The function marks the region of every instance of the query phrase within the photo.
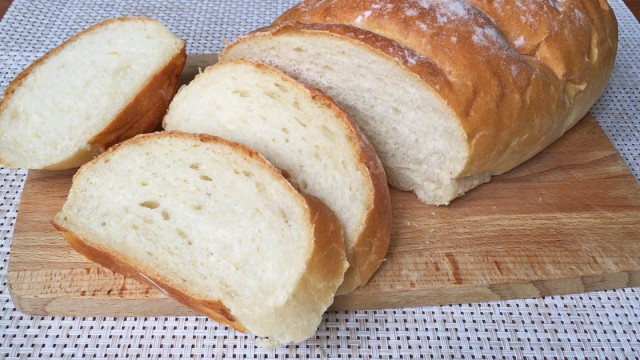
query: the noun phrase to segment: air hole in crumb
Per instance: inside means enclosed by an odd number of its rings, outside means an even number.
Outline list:
[[[285,93],[288,91],[284,85],[277,83],[273,84],[281,91]]]
[[[204,175],[200,175],[200,179],[206,181],[212,181],[212,178],[208,177],[210,176]]]
[[[249,92],[245,90],[233,90],[232,93],[238,95],[243,98],[245,98],[250,96]]]
[[[300,105],[298,101],[294,101],[292,105],[295,109],[299,110],[301,109]]]
[[[335,134],[328,128],[324,125],[321,125],[321,129],[323,133],[326,137],[330,139],[334,139],[335,138]]]
[[[190,166],[191,169],[198,170],[200,168],[200,164],[198,163],[192,163]]]
[[[149,183],[147,181],[143,181],[139,184],[142,186],[148,186]]]
[[[170,219],[170,215],[169,214],[166,210],[162,210],[161,213],[161,215],[164,220],[168,220]]]
[[[264,193],[265,188],[264,184],[260,182],[256,182],[255,185],[256,188],[258,192],[262,193],[263,191]]]
[[[402,114],[401,113],[401,111],[396,107],[392,107],[392,112],[396,115]]]
[[[295,47],[293,50],[293,51],[298,52],[304,52],[304,51],[303,49],[299,47]]]
[[[132,224],[131,227],[133,230],[138,230],[139,228],[136,224]]]
[[[278,98],[277,94],[276,94],[272,92],[265,92],[265,95],[275,100]]]
[[[187,243],[187,244],[191,246],[192,244],[193,246],[193,241],[192,240],[188,240]]]
[[[245,170],[244,169],[243,174],[247,177],[252,177],[253,175],[253,173],[249,171]]]
[[[103,222],[102,221],[101,226],[106,226],[106,224],[107,223]]]
[[[202,208],[201,204],[195,204],[191,206],[193,207],[192,208],[197,211],[201,210]]]
[[[306,124],[296,117],[293,118],[304,128],[308,127],[307,126]]]
[[[143,222],[147,223],[148,224],[152,224],[155,222],[152,219],[148,218],[143,218]]]
[[[235,174],[239,174],[241,172],[237,169],[233,169],[233,171]]]
[[[177,234],[182,238],[187,240],[188,236],[183,230],[178,228],[179,229],[176,229]]]
[[[160,205],[157,201],[151,200],[147,200],[149,201],[145,201],[139,204],[142,208],[143,207],[151,209],[155,209],[159,207]]]
[[[150,251],[146,251],[147,255],[152,256],[153,256],[153,253]]]
[[[283,133],[287,133],[288,135],[289,132],[287,128],[285,127],[284,126],[281,130]]]

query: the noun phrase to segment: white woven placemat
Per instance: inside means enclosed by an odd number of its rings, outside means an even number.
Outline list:
[[[301,344],[275,349],[257,348],[255,337],[238,333],[203,317],[152,317],[142,318],[86,317],[40,317],[24,315],[15,310],[6,287],[6,273],[13,228],[26,171],[0,168],[0,321],[0,358],[126,358],[133,357],[176,358],[180,357],[211,358],[237,357],[242,358],[415,358],[616,358],[640,359],[640,288],[521,300],[372,311],[331,312],[326,315],[315,337]],[[4,89],[17,73],[38,57],[78,31],[104,18],[127,15],[143,15],[155,17],[188,42],[189,54],[218,52],[224,42],[267,23],[296,1],[176,1],[169,3],[162,1],[46,1],[16,0],[0,23],[0,89]],[[605,94],[592,111],[637,178],[640,179],[640,26],[621,0],[611,0],[620,24],[620,49],[613,78]]]

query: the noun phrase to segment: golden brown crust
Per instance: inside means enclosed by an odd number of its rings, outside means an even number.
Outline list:
[[[535,57],[519,53],[512,44],[531,41],[535,36],[515,32],[522,24],[497,28],[492,18],[512,19],[529,16],[523,9],[488,15],[462,1],[410,1],[388,0],[324,1],[308,0],[285,12],[271,27],[259,31],[252,36],[267,36],[293,32],[310,36],[324,33],[359,41],[375,50],[386,54],[418,76],[439,95],[457,116],[466,135],[469,154],[467,162],[455,178],[484,173],[502,173],[527,160],[559,137],[585,114],[604,88],[612,68],[616,49],[616,26],[613,14],[604,1],[589,0],[578,6],[572,1],[563,3],[566,8],[553,10],[560,13],[548,18],[538,15],[535,19],[556,30],[547,34],[550,40],[541,42]],[[560,50],[567,44],[584,38],[588,28],[600,55],[591,64],[584,56],[585,45],[579,44]],[[494,5],[524,3],[511,1],[487,2]],[[564,62],[569,70],[562,72],[558,61]],[[379,38],[395,42],[391,47]],[[445,77],[435,76],[434,68]],[[581,66],[575,65],[586,60],[588,64]],[[572,83],[584,78],[586,83]],[[545,4],[544,11],[553,11]],[[509,32],[505,38],[501,30]],[[575,24],[586,19],[585,24]]]
[[[265,64],[245,59],[233,59],[219,62],[242,63],[249,64],[279,77],[293,86],[302,88],[309,93],[314,100],[333,112],[337,118],[342,120],[349,132],[349,137],[357,153],[361,171],[370,181],[370,201],[367,214],[358,237],[353,241],[354,247],[347,250],[347,258],[350,265],[338,290],[339,295],[348,293],[360,286],[365,285],[384,260],[389,245],[391,228],[391,208],[389,190],[383,166],[374,149],[348,113],[329,96],[319,90],[296,81],[279,70]],[[295,180],[286,174],[287,178],[295,184]]]
[[[314,236],[314,246],[306,267],[305,273],[298,286],[303,293],[298,295],[308,297],[311,301],[318,295],[318,291],[327,291],[332,295],[341,282],[346,266],[345,248],[342,228],[336,214],[314,196],[298,192],[276,168],[257,152],[246,146],[211,135],[186,133],[177,131],[168,131],[140,135],[121,143],[116,144],[97,157],[80,168],[74,176],[74,181],[83,174],[85,170],[121,147],[136,144],[157,137],[168,137],[194,139],[203,142],[217,143],[232,147],[247,157],[259,161],[273,176],[274,180],[280,181],[295,194],[300,196],[301,205],[307,207]],[[202,299],[191,296],[187,293],[188,289],[180,289],[171,285],[171,281],[154,274],[153,269],[149,269],[140,264],[127,262],[125,257],[90,245],[86,240],[64,227],[64,215],[60,212],[52,222],[53,226],[60,231],[72,248],[89,259],[110,269],[156,287],[178,301],[218,322],[226,324],[241,332],[250,332],[220,300]]]
[[[88,244],[88,242],[56,222],[52,222],[53,226],[62,233],[63,236],[73,249],[84,256],[88,259],[101,265],[111,270],[136,279],[141,282],[146,283],[157,288],[178,301],[200,313],[201,313],[218,322],[226,324],[241,332],[247,332],[247,330],[231,313],[229,309],[225,307],[223,303],[219,301],[203,300],[192,297],[173,287],[158,278],[153,277],[148,273],[132,264],[123,261],[123,258],[111,253],[99,249]]]
[[[364,227],[353,248],[349,250],[348,258],[351,265],[345,274],[343,282],[338,290],[337,295],[346,294],[361,286],[365,285],[384,261],[390,241],[392,218],[391,201],[385,173],[382,165],[374,149],[362,134],[360,134],[360,160],[368,169],[371,176],[373,191],[373,205],[367,215]],[[351,259],[355,259],[355,263],[351,263]],[[355,126],[355,131],[360,132]]]
[[[466,118],[471,115],[476,119],[484,116],[485,122],[473,121],[461,122],[460,125],[467,134],[467,140],[470,155],[467,164],[468,169],[474,156],[480,159],[483,163],[477,163],[476,170],[480,172],[489,172],[482,168],[491,164],[494,157],[501,154],[510,148],[510,144],[500,144],[495,138],[504,136],[503,134],[524,130],[520,123],[500,124],[499,120],[509,117],[528,118],[527,112],[534,112],[531,108],[518,109],[514,107],[496,106],[496,101],[515,91],[516,79],[509,77],[488,79],[486,83],[495,85],[494,90],[481,92],[466,81],[457,82],[446,73],[447,69],[443,69],[427,57],[393,40],[366,30],[343,24],[302,23],[297,21],[288,21],[258,30],[247,37],[242,38],[225,49],[222,57],[235,46],[247,40],[262,36],[266,37],[291,34],[303,36],[331,36],[343,41],[349,41],[355,46],[362,46],[394,62],[410,76],[415,76],[425,84],[425,90],[440,98],[443,105],[451,111],[453,117]],[[535,96],[548,97],[546,102],[556,106],[561,100],[550,95],[559,92],[540,77],[551,78],[552,74],[548,71],[538,75],[532,82],[534,88],[529,93]],[[486,146],[487,154],[482,154],[472,151],[488,144],[499,146]],[[484,127],[498,129],[500,133],[484,131]],[[460,170],[458,177],[471,175]],[[486,101],[477,100],[478,93]],[[535,74],[528,67],[523,70]],[[551,108],[544,116],[548,119]],[[512,92],[503,91],[508,87]],[[527,100],[530,95],[521,98]],[[494,68],[501,68],[494,63]],[[520,82],[527,80],[521,77]],[[495,165],[503,165],[495,161]],[[467,64],[468,68],[474,67]]]
[[[314,247],[309,259],[306,267],[304,284],[299,284],[307,288],[303,292],[311,298],[317,296],[320,289],[334,293],[339,284],[343,282],[343,276],[348,265],[346,258],[346,253],[342,227],[338,218],[332,210],[316,197],[300,192],[309,209],[310,222],[314,225]]]
[[[580,84],[589,80],[592,76],[592,67],[597,59],[589,59],[595,46],[599,52],[605,51],[609,48],[596,43],[592,43],[592,33],[606,35],[610,28],[601,21],[609,18],[611,12],[604,0],[602,4],[607,7],[599,10],[600,5],[597,0],[565,0],[560,2],[544,1],[535,1],[525,2],[512,0],[499,2],[484,0],[465,0],[481,11],[492,20],[501,31],[507,41],[521,54],[537,58],[551,68],[558,78],[564,78],[571,83]]]
[[[365,285],[385,259],[390,240],[392,214],[389,190],[383,166],[374,149],[349,115],[331,98],[318,90],[312,89],[314,99],[323,103],[329,108],[333,109],[348,126],[352,143],[356,144],[360,164],[364,173],[368,174],[371,181],[371,203],[360,234],[354,241],[354,246],[348,250],[347,258],[350,266],[344,276],[344,280],[338,290],[337,295],[347,294],[360,286]]]
[[[81,149],[67,158],[57,163],[44,166],[45,170],[62,170],[78,167],[96,156],[112,145],[130,138],[138,134],[153,131],[162,119],[171,100],[177,91],[179,84],[179,78],[186,61],[186,44],[184,44],[180,51],[157,73],[149,80],[133,99],[128,103],[105,129],[88,141],[87,149]],[[104,20],[79,32],[32,63],[13,79],[4,92],[3,98],[0,102],[0,112],[4,111],[10,99],[31,72],[52,56],[63,50],[66,46],[86,34],[106,25],[116,22],[136,20],[145,21],[157,21],[151,18],[141,17],[122,17]],[[18,166],[21,164],[5,164],[11,166]],[[0,157],[0,163],[4,163]]]
[[[374,149],[349,115],[330,97],[318,90],[308,87],[313,94],[314,99],[322,103],[327,107],[333,110],[348,126],[352,143],[356,145],[359,160],[363,172],[369,175],[371,182],[371,205],[358,238],[355,239],[353,248],[349,249],[347,256],[350,266],[345,274],[343,282],[338,290],[337,295],[347,294],[360,286],[365,285],[385,259],[390,239],[392,211],[389,190],[384,169]]]
[[[150,132],[156,128],[164,116],[169,105],[179,86],[179,78],[186,61],[186,43],[181,49],[166,65],[163,69],[152,77],[141,90],[122,110],[104,130],[89,140],[89,144],[106,149],[115,144],[128,139],[138,134]]]

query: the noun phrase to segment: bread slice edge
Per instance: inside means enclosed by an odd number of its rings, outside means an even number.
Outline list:
[[[323,107],[331,113],[336,120],[342,123],[347,130],[344,135],[349,139],[350,146],[354,149],[358,170],[366,178],[369,195],[368,199],[367,210],[360,219],[359,231],[354,238],[349,240],[352,245],[347,247],[347,256],[350,266],[338,291],[339,295],[346,294],[361,286],[365,285],[385,259],[390,239],[392,212],[389,191],[386,175],[383,167],[373,147],[348,113],[328,95],[317,89],[296,80],[280,70],[263,63],[248,59],[232,59],[222,61],[209,67],[196,76],[194,82],[203,81],[208,74],[213,74],[226,64],[233,65],[248,66],[260,73],[279,79],[288,84],[306,97],[317,106]],[[165,129],[179,129],[179,116],[171,117],[171,107],[163,122]],[[289,181],[297,182],[291,173],[287,175]],[[168,117],[172,118],[171,122],[167,123]],[[211,82],[215,78],[206,78]],[[231,138],[232,142],[238,140]],[[176,99],[180,98],[179,94]]]
[[[168,106],[179,86],[179,79],[186,62],[186,42],[182,40],[182,48],[141,87],[139,92],[124,105],[120,111],[102,131],[91,138],[85,146],[61,161],[32,169],[55,170],[62,170],[76,168],[91,160],[111,146],[141,133],[146,133],[155,129],[160,123]],[[82,36],[96,29],[115,22],[133,20],[159,22],[155,19],[147,17],[118,17],[101,21],[77,33],[46,53],[28,66],[13,79],[3,93],[3,97],[0,101],[0,113],[5,108],[16,90],[32,72],[52,56],[63,50],[69,44],[75,41]],[[5,160],[0,153],[0,164],[7,167],[18,168],[24,165]]]
[[[106,156],[120,147],[147,137],[160,136],[174,136],[196,138],[203,142],[218,142],[232,146],[250,157],[259,161],[288,186],[293,194],[300,197],[307,209],[310,224],[313,228],[313,248],[303,273],[298,280],[291,295],[281,307],[272,310],[274,314],[285,314],[291,306],[318,312],[313,319],[302,319],[313,322],[313,327],[297,333],[288,333],[289,326],[285,326],[279,334],[267,334],[255,332],[256,335],[267,337],[272,345],[303,341],[314,334],[321,320],[321,315],[329,306],[348,266],[346,259],[342,228],[336,214],[315,197],[297,191],[282,174],[258,153],[248,147],[213,136],[201,134],[190,134],[173,131],[139,135],[129,140],[112,147],[99,157]],[[113,253],[92,244],[80,235],[73,232],[65,219],[64,213],[60,210],[51,222],[73,249],[89,259],[111,270],[131,277],[158,288],[164,293],[190,308],[218,322],[226,324],[241,332],[253,332],[226,307],[222,299],[203,299],[169,285],[170,282],[143,264],[129,262]],[[292,325],[300,322],[295,319],[280,319],[282,323]],[[90,166],[100,158],[96,158],[84,166]],[[84,165],[74,177],[82,175]]]

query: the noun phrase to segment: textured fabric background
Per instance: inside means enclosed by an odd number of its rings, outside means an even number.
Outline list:
[[[326,315],[315,337],[301,344],[275,349],[257,348],[255,337],[238,333],[203,317],[34,317],[17,312],[11,302],[6,282],[7,261],[10,255],[10,245],[26,170],[0,169],[0,358],[124,358],[135,357],[174,358],[185,357],[218,359],[228,357],[248,358],[426,358],[619,358],[640,359],[640,288],[521,300],[371,311],[330,312]],[[250,30],[267,24],[296,1],[159,1],[40,1],[16,0],[0,23],[0,89],[4,90],[10,80],[31,62],[78,31],[105,18],[128,15],[143,15],[157,18],[187,42],[189,54],[218,52],[223,44]],[[620,0],[611,0],[620,24],[620,49],[613,78],[605,94],[592,111],[637,178],[640,179],[640,25]]]

